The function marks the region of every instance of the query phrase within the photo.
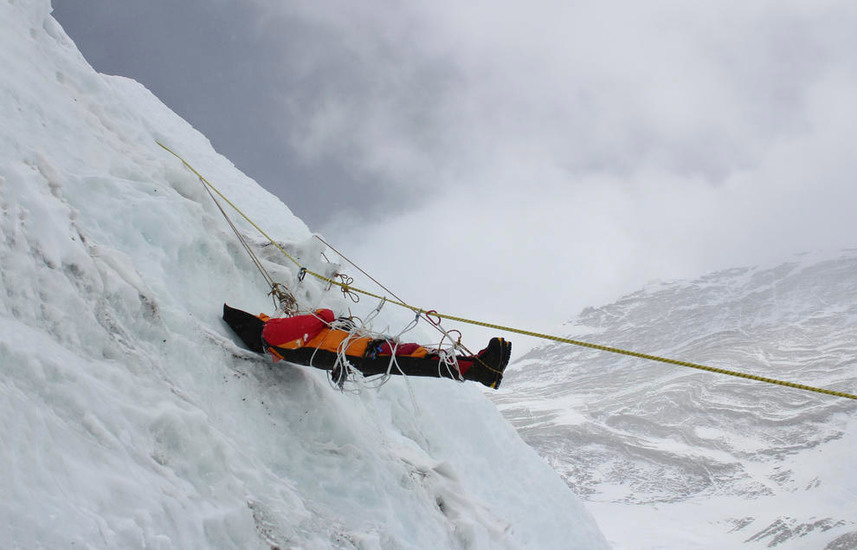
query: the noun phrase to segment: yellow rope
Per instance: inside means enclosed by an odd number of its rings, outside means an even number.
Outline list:
[[[685,367],[767,383],[829,395],[857,400],[857,395],[790,382],[739,372],[683,361],[606,346],[545,334],[529,331],[442,314],[437,314],[442,318],[484,327],[516,333],[529,336],[603,351],[618,354]]]
[[[734,371],[712,367],[700,364],[672,359],[561,337],[445,314],[423,309],[351,286],[350,281],[346,284],[326,277],[305,268],[266,233],[213,185],[180,156],[162,143],[156,143],[177,158],[203,182],[215,192],[239,214],[266,238],[284,255],[303,271],[328,284],[338,286],[346,293],[356,293],[382,300],[421,314],[430,313],[439,318],[523,335],[622,355],[715,373],[813,392],[833,396],[857,400],[857,395]]]

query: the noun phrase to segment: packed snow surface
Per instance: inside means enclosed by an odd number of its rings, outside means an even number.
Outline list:
[[[857,550],[857,401],[564,345],[551,345],[531,351],[510,368],[496,400],[521,433],[586,500],[615,549],[656,549],[761,548],[829,550]],[[585,310],[564,330],[578,339],[857,395],[857,251],[804,254],[777,265],[725,270],[696,280],[653,284],[610,305]]]
[[[329,270],[307,227],[276,199],[214,152],[209,142],[135,81],[95,73],[51,15],[48,0],[0,0],[0,372],[0,546],[7,548],[335,548],[358,549],[519,548],[607,548],[606,542],[588,512],[559,476],[521,440],[474,383],[395,378],[380,389],[345,394],[330,386],[324,372],[270,361],[241,349],[220,319],[223,302],[255,312],[273,310],[263,282],[197,178],[156,144],[157,139],[179,152],[311,269]],[[308,280],[298,286],[296,268],[242,222],[238,223],[277,280],[294,285],[305,306],[347,311],[345,299]],[[401,319],[384,311],[379,319],[396,331]],[[376,304],[351,305],[362,313]]]

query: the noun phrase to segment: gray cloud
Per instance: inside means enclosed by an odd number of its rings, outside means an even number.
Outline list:
[[[852,205],[857,203],[853,143],[857,142],[857,5],[847,0],[811,3],[795,0],[676,2],[478,2],[276,2],[271,0],[169,3],[161,0],[116,8],[106,0],[55,1],[57,16],[97,69],[136,77],[211,138],[217,148],[304,218],[421,306],[551,325],[583,306],[604,302],[653,278],[693,277],[706,270],[765,261],[809,248],[854,246]]]
[[[230,158],[236,165],[285,201],[310,224],[321,224],[339,211],[373,202],[364,198],[378,187],[372,180],[353,173],[347,161],[334,154],[318,155],[316,159],[305,157],[294,147],[304,123],[302,110],[294,107],[317,95],[322,85],[319,75],[300,75],[298,62],[313,45],[313,39],[327,41],[328,37],[316,35],[300,21],[277,17],[275,26],[258,5],[227,0],[215,2],[171,2],[164,0],[121,5],[109,0],[79,0],[74,2],[54,1],[54,14],[97,71],[133,77],[147,86],[162,100],[210,138],[215,147]]]

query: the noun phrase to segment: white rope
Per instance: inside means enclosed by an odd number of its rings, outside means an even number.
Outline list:
[[[439,359],[438,374],[442,378],[444,368],[449,377],[460,382],[464,382],[465,380],[461,373],[458,361],[458,353],[459,344],[451,335],[452,331],[461,334],[457,330],[445,331],[437,324],[437,328],[441,331],[443,335],[440,342],[437,347]],[[444,344],[448,338],[449,344]]]
[[[329,382],[334,388],[343,392],[358,393],[364,389],[377,389],[387,382],[386,377],[377,384],[367,385],[364,381],[365,377],[350,361],[346,352],[353,341],[358,338],[383,339],[381,335],[371,330],[370,324],[378,315],[386,300],[382,300],[378,307],[369,314],[365,321],[359,317],[353,316],[345,320],[339,319],[327,324],[328,328],[348,332],[347,336],[341,341],[337,348],[336,359],[328,377]],[[357,387],[351,388],[345,388],[348,382]],[[316,355],[314,351],[312,358]]]
[[[390,295],[404,305],[405,302],[393,292],[334,247],[317,234],[312,236],[333,251],[341,258],[350,264],[361,273]],[[436,329],[443,335],[441,342],[449,336],[449,331],[445,331],[440,325],[441,318],[436,322],[431,319],[431,311],[415,310],[417,315],[424,318]],[[460,339],[453,344],[455,351],[463,351],[465,355],[474,355],[461,343]],[[343,288],[343,292],[347,294],[353,293],[347,289],[350,281]],[[456,372],[458,370],[456,360]],[[332,284],[328,286],[328,291]],[[385,302],[387,297],[384,297]]]
[[[403,336],[417,327],[424,312],[417,312],[414,318],[396,336],[387,336],[372,329],[372,323],[379,315],[386,302],[386,298],[382,298],[377,307],[366,316],[365,320],[353,315],[347,318],[340,318],[330,322],[322,318],[314,311],[309,313],[321,322],[329,329],[342,331],[348,333],[337,346],[336,355],[333,367],[328,371],[328,381],[331,387],[345,393],[359,394],[363,389],[378,389],[386,384],[394,374],[401,375],[404,379],[415,408],[419,408],[407,375],[397,361],[397,352]],[[352,343],[359,338],[367,338],[375,342],[385,341],[390,346],[391,354],[385,372],[367,377],[350,361],[347,351]],[[451,334],[459,331],[446,331],[435,325],[443,335],[436,348],[438,356],[438,377],[464,382],[460,370],[457,351],[459,345]],[[313,366],[316,355],[323,341],[319,341],[310,358],[308,366]]]
[[[329,381],[333,387],[343,392],[347,391],[357,393],[364,389],[377,389],[386,384],[396,371],[407,380],[407,376],[398,363],[396,355],[402,336],[415,328],[418,324],[420,316],[418,315],[395,336],[386,336],[373,330],[371,323],[377,318],[387,299],[383,298],[377,307],[364,320],[355,316],[350,317],[347,327],[335,321],[328,324],[329,328],[348,331],[348,335],[341,341],[337,349],[337,356],[333,368],[330,372]],[[350,362],[346,352],[351,343],[358,338],[369,338],[374,341],[385,341],[391,346],[391,355],[385,372],[368,378]],[[350,383],[357,387],[351,389],[346,389],[346,383]],[[410,384],[406,382],[411,392]]]

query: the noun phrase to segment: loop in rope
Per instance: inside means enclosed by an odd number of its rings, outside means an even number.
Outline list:
[[[343,295],[349,299],[354,303],[358,303],[360,300],[360,296],[356,292],[352,290],[350,286],[354,279],[346,274],[337,274],[336,276],[342,280],[339,285]]]

